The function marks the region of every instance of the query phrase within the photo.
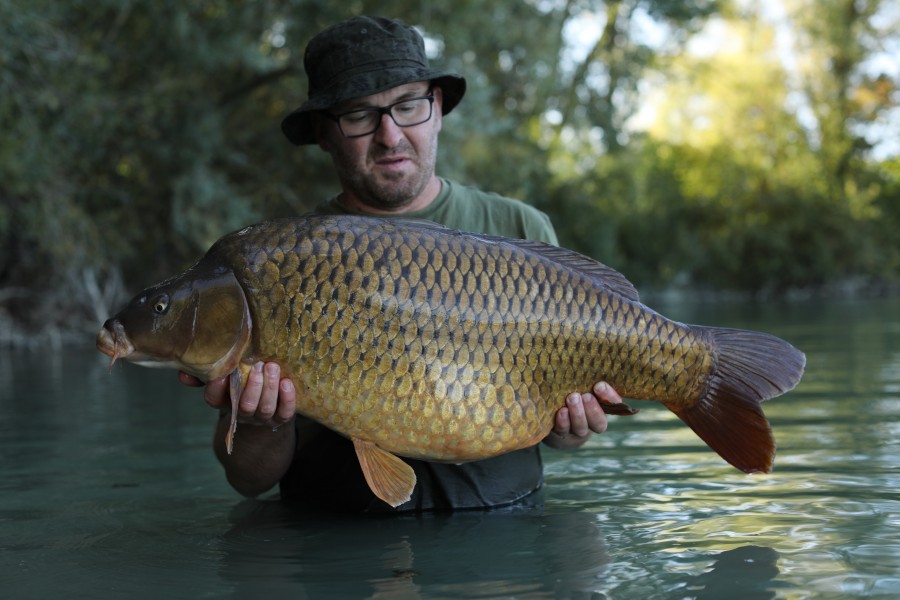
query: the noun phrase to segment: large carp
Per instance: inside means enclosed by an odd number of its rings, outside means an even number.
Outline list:
[[[298,389],[297,411],[352,439],[367,481],[376,495],[395,507],[409,498],[416,482],[413,470],[397,456],[454,462],[482,459],[537,444],[549,433],[566,395],[604,379],[625,397],[659,401],[676,414],[729,463],[746,472],[770,471],[776,445],[759,403],[793,388],[802,376],[806,356],[785,341],[765,333],[682,324],[669,320],[640,303],[635,288],[618,272],[579,254],[542,243],[460,232],[427,222],[347,216],[270,220],[224,236],[188,271],[142,291],[100,330],[96,344],[104,354],[148,366],[175,367],[206,381],[230,374],[232,400],[235,404],[252,364],[258,361],[277,361]],[[234,407],[227,445],[232,450],[237,411]]]

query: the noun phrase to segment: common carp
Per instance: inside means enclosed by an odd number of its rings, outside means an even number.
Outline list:
[[[269,220],[222,237],[199,261],[183,273],[144,290],[101,328],[96,346],[108,356],[147,366],[174,367],[206,381],[229,375],[233,408],[227,447],[232,452],[236,426],[236,403],[253,363],[274,360],[297,386],[297,411],[351,439],[372,492],[395,507],[409,498],[415,484],[414,472],[399,456],[452,463],[479,460],[537,444],[549,433],[566,395],[605,379],[624,397],[659,401],[677,415],[730,464],[746,472],[770,472],[776,444],[759,402],[789,391],[800,381],[806,356],[781,338],[758,332],[682,324],[668,319],[642,304],[633,285],[619,272],[575,252],[546,244],[457,231],[424,221],[346,216]]]

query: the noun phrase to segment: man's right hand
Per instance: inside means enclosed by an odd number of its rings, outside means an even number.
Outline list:
[[[212,380],[205,385],[204,398],[208,405],[220,411],[213,442],[215,454],[225,469],[227,480],[241,494],[250,497],[264,493],[277,484],[287,471],[293,459],[296,441],[295,428],[292,423],[296,414],[296,391],[290,379],[281,377],[279,364],[273,363],[258,363],[251,370],[238,404],[238,422],[244,425],[238,427],[235,437],[235,447],[230,455],[225,449],[225,439],[230,428],[231,412],[228,377]],[[185,386],[203,386],[202,381],[181,371],[178,378]]]
[[[250,371],[247,381],[238,403],[238,423],[276,428],[294,420],[296,413],[296,391],[291,380],[287,378],[281,378],[279,365],[273,362],[267,363],[257,362]],[[204,399],[210,407],[221,410],[231,410],[228,376],[208,381],[204,391]],[[179,372],[179,379],[184,385],[199,386],[204,385],[198,379],[184,372]]]

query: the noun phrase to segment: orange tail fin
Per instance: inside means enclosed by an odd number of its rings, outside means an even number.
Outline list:
[[[710,337],[717,350],[717,368],[707,383],[706,393],[694,405],[687,407],[667,404],[668,408],[681,418],[693,431],[730,464],[747,473],[771,471],[775,452],[775,441],[769,424],[760,405],[762,401],[781,395],[796,386],[802,376],[806,361],[805,355],[785,341],[769,334],[743,330],[697,327]]]

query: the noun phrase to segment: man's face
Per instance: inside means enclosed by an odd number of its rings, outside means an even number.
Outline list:
[[[442,97],[440,87],[434,87],[433,92],[435,99],[431,119],[418,125],[400,128],[388,115],[381,115],[381,124],[374,133],[360,137],[348,138],[341,133],[337,123],[325,118],[320,120],[319,145],[331,155],[345,193],[353,195],[363,205],[382,210],[398,210],[412,203],[423,191],[434,175],[437,154],[438,134],[442,126],[441,109]],[[427,96],[430,82],[423,81],[404,85],[376,94],[348,101],[332,108],[329,112],[336,115],[354,110],[387,106],[405,99]]]

